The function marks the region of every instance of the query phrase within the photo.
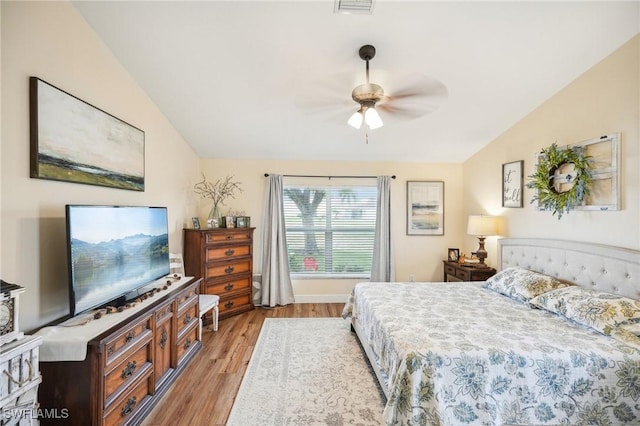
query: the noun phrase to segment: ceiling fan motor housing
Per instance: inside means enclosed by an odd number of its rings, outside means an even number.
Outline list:
[[[354,101],[364,106],[372,106],[370,105],[364,105],[367,104],[374,104],[381,100],[384,96],[384,92],[382,87],[376,84],[372,83],[368,83],[360,85],[353,89],[352,93],[352,97]]]

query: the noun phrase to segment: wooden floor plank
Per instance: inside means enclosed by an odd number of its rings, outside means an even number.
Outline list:
[[[141,426],[220,425],[225,424],[242,380],[265,318],[288,318],[339,317],[344,306],[341,302],[328,304],[296,304],[270,309],[258,308],[239,315],[221,320],[218,331],[213,332],[209,326],[203,330],[202,348],[143,422]]]

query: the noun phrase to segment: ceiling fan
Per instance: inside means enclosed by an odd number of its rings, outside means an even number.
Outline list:
[[[414,118],[435,110],[448,95],[446,87],[439,81],[421,76],[420,81],[412,86],[397,91],[391,95],[385,95],[384,89],[380,85],[370,82],[369,73],[369,61],[375,57],[376,51],[373,45],[364,45],[359,50],[359,57],[366,62],[366,83],[356,86],[352,91],[352,99],[361,107],[348,119],[348,124],[357,129],[361,128],[363,121],[372,130],[384,126],[378,110],[410,118]]]
[[[325,117],[325,121],[335,124],[343,125],[349,116],[348,124],[356,128],[361,128],[364,122],[369,129],[378,128],[387,122],[414,119],[434,111],[447,99],[448,93],[444,84],[437,80],[418,73],[408,73],[397,70],[391,71],[376,70],[376,78],[382,80],[386,90],[379,84],[371,83],[369,79],[369,61],[375,57],[376,49],[371,45],[364,45],[359,50],[359,57],[366,62],[366,83],[353,87],[353,75],[351,70],[332,75],[328,80],[325,75],[319,79],[309,81],[306,75],[298,79],[298,94],[295,98],[295,104],[304,112]],[[353,101],[358,104],[357,110],[353,112]],[[345,96],[351,89],[351,99]]]

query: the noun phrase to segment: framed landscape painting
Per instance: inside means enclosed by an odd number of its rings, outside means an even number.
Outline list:
[[[440,181],[407,181],[407,235],[444,235],[444,182]]]
[[[139,191],[144,191],[144,151],[145,135],[143,131],[127,123],[36,77],[30,77],[30,142],[31,148],[30,177],[63,181]]]

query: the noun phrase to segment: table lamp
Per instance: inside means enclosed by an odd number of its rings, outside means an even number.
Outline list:
[[[487,251],[485,250],[484,243],[486,237],[498,234],[497,233],[497,217],[493,216],[473,215],[468,218],[467,234],[477,236],[479,241],[479,248],[475,253],[479,260],[478,267],[484,267],[488,266],[483,262],[487,257]]]

